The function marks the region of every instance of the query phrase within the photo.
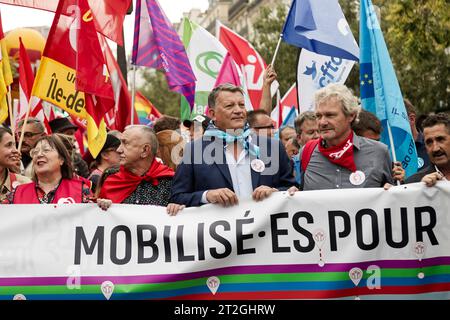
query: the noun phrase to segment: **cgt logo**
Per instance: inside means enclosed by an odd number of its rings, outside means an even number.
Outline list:
[[[341,66],[343,65],[343,59],[335,57],[330,57],[330,60],[320,65],[320,71],[320,72],[317,71],[319,68],[316,66],[317,64],[315,60],[311,66],[311,67],[306,66],[306,70],[302,73],[306,75],[311,75],[312,79],[316,85],[317,89],[322,88],[331,83],[334,83],[338,81],[342,78],[342,74],[344,69],[341,70]]]

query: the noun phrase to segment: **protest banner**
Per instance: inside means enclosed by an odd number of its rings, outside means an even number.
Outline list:
[[[442,182],[429,189],[420,183],[393,187],[387,191],[380,189],[350,189],[297,192],[293,197],[279,191],[260,203],[244,199],[238,206],[224,208],[213,205],[185,209],[175,217],[168,216],[163,207],[113,204],[106,213],[94,204],[22,205],[3,205],[0,213],[2,220],[0,227],[0,299],[177,299],[338,299],[450,299],[450,183]]]

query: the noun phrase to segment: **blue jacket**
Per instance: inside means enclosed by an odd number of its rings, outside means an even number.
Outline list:
[[[203,139],[198,139],[186,145],[182,161],[178,167],[175,176],[173,180],[171,202],[182,204],[189,206],[202,206],[201,199],[204,192],[208,190],[223,188],[227,188],[234,191],[232,180],[226,161],[224,145],[222,140],[208,137],[203,137]],[[263,172],[259,173],[251,169],[252,185],[254,189],[262,185],[276,188],[280,190],[286,190],[291,186],[296,185],[295,180],[292,174],[292,169],[290,161],[283,146],[276,140],[258,136],[252,138],[256,140],[260,150],[259,158],[265,163],[265,168]],[[250,161],[257,157],[250,154]]]

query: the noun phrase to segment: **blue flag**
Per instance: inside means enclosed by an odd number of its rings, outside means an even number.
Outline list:
[[[392,134],[396,157],[401,163],[406,172],[406,178],[416,172],[418,167],[418,160],[417,153],[408,118],[400,88],[374,8],[370,0],[361,0],[360,15],[360,45],[361,49],[360,62],[360,90],[362,105],[363,108],[373,113],[381,120],[383,128],[381,141],[388,145],[392,155],[392,147],[389,138],[388,126],[390,127]]]
[[[305,48],[310,51],[327,56],[337,57],[352,60],[359,60],[359,49],[348,24],[344,16],[341,8],[337,0],[293,0],[283,29],[282,36],[283,40],[288,43],[295,46]]]

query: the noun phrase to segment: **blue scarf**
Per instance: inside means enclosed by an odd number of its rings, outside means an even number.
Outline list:
[[[240,143],[243,148],[248,152],[254,156],[259,157],[260,152],[258,146],[249,142],[248,139],[251,133],[251,129],[247,123],[245,124],[243,132],[239,135],[235,136],[221,130],[217,128],[213,122],[211,121],[203,135],[209,137],[215,137],[223,140],[224,145],[236,142]]]

